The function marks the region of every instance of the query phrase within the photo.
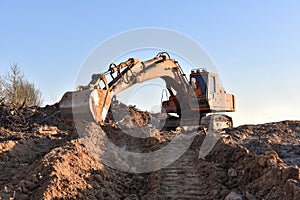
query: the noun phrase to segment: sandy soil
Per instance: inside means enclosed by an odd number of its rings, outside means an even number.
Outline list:
[[[226,129],[210,153],[203,158],[199,158],[199,151],[206,136],[204,132],[198,131],[193,143],[183,155],[173,163],[157,171],[145,173],[127,173],[110,168],[93,156],[87,149],[75,129],[66,125],[63,121],[57,105],[40,108],[36,107],[19,109],[12,106],[1,104],[0,112],[0,199],[131,199],[224,199],[228,200],[249,199],[300,199],[300,169],[300,121],[287,121],[257,125],[245,125],[231,129]],[[138,139],[126,135],[113,123],[109,123],[97,137],[108,137],[117,145],[142,152],[153,151],[162,147],[172,140],[175,135],[180,134],[184,130],[170,131],[160,131],[153,129],[146,139]],[[132,117],[138,119],[134,121],[127,117],[124,124],[130,127],[132,124],[145,125],[145,120],[150,120],[147,113],[136,113],[133,107],[130,111]],[[98,127],[96,123],[91,122],[86,125],[92,127]],[[105,152],[105,142],[102,150]],[[141,128],[141,132],[148,130]]]

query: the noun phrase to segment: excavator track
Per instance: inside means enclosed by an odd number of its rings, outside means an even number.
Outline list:
[[[213,115],[204,116],[200,118],[199,124],[195,124],[195,119],[193,118],[187,119],[186,117],[184,120],[177,117],[171,116],[160,122],[161,127],[163,127],[162,130],[174,130],[178,127],[183,126],[192,126],[199,125],[199,127],[204,128],[207,130],[222,130],[228,128],[233,128],[233,122],[231,117],[223,114],[211,114]]]

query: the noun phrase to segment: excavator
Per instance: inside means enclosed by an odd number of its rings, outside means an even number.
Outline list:
[[[106,72],[92,75],[90,83],[85,86],[79,86],[77,90],[65,93],[59,103],[61,113],[66,123],[74,122],[74,120],[90,120],[105,126],[105,120],[111,108],[112,100],[116,95],[138,83],[142,83],[156,78],[160,78],[164,80],[168,94],[168,99],[161,102],[162,112],[168,114],[169,123],[166,122],[166,126],[173,128],[180,126],[199,125],[210,126],[215,129],[231,128],[233,125],[232,118],[222,113],[227,112],[234,112],[236,108],[236,97],[232,94],[227,94],[225,90],[220,84],[219,75],[208,71],[204,68],[192,69],[188,78],[177,61],[171,58],[167,52],[160,52],[153,58],[145,61],[141,61],[137,58],[129,58],[128,60],[117,65],[112,62]],[[176,118],[176,123],[171,122]],[[111,80],[107,81],[109,75]]]

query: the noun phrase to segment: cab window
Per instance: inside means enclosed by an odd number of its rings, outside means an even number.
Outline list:
[[[214,76],[210,76],[210,92],[211,92],[215,93],[216,91],[216,81]]]

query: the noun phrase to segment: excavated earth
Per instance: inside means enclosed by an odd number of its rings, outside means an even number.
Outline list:
[[[83,139],[78,136],[80,131],[64,123],[57,105],[42,107],[19,108],[9,105],[0,104],[0,199],[124,199],[128,200],[141,199],[215,199],[236,200],[247,199],[251,200],[260,199],[288,199],[295,200],[300,199],[300,174],[298,166],[300,166],[300,121],[286,121],[257,125],[244,125],[236,128],[224,130],[208,155],[199,158],[199,151],[207,135],[201,130],[193,130],[197,132],[192,143],[182,156],[170,165],[158,170],[145,173],[130,173],[117,170],[110,167],[94,156],[83,143]],[[151,121],[151,114],[138,111],[133,107],[128,108],[120,106],[120,110],[127,110],[128,115],[121,115],[123,119],[118,123],[113,122],[112,117],[96,138],[108,137],[116,145],[126,149],[142,152],[154,151],[168,144],[177,135],[190,133],[182,128],[175,131],[160,131],[154,128],[149,129],[143,128],[135,129],[150,137],[140,138],[132,137],[121,131],[120,126],[129,128],[136,127],[141,127]],[[92,132],[100,126],[92,122],[85,122],[84,129]],[[105,153],[105,142],[101,150]]]

